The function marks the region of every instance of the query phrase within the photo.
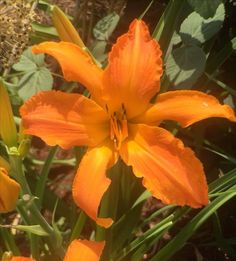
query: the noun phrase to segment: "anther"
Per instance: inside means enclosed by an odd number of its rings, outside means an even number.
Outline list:
[[[105,104],[105,108],[107,113],[109,112],[108,106],[109,105]]]

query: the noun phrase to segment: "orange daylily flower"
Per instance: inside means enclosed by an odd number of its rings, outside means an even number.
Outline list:
[[[14,180],[8,176],[8,173],[6,169],[1,167],[0,168],[0,213],[6,213],[11,211],[14,210],[20,191],[20,185]]]
[[[143,21],[134,20],[130,26],[128,33],[121,36],[113,47],[109,55],[108,66],[103,70],[96,66],[89,55],[78,46],[72,43],[64,42],[45,42],[33,47],[33,53],[46,53],[56,58],[61,65],[65,80],[77,81],[87,87],[91,94],[91,100],[79,94],[70,94],[57,91],[42,92],[34,96],[21,107],[21,115],[26,133],[40,137],[49,145],[58,145],[65,149],[69,149],[73,146],[88,146],[88,150],[82,159],[73,183],[73,197],[76,203],[80,207],[101,226],[107,227],[113,223],[111,219],[98,217],[98,210],[100,202],[111,181],[106,176],[106,170],[115,163],[119,155],[127,165],[132,166],[135,176],[143,178],[143,185],[157,198],[168,204],[188,205],[195,208],[208,204],[208,189],[202,164],[195,156],[193,151],[189,148],[184,147],[183,143],[166,130],[156,126],[163,120],[176,120],[184,127],[209,117],[223,117],[232,121],[236,121],[233,111],[229,106],[220,104],[215,97],[196,91],[172,91],[159,95],[155,103],[150,103],[151,98],[159,91],[162,72],[161,50],[157,42],[151,38],[147,27]]]
[[[105,241],[98,242],[86,240],[75,240],[70,243],[70,244],[63,260],[66,261],[99,261],[101,255],[105,245]],[[15,256],[9,259],[9,261],[36,261],[35,259],[28,257],[19,256]]]

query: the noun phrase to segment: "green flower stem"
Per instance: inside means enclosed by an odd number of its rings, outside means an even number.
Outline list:
[[[70,242],[79,237],[84,226],[85,222],[87,218],[86,214],[82,211],[81,211],[78,219],[77,220],[75,225],[72,231],[70,239]]]
[[[8,230],[9,229],[4,228],[0,228],[0,233],[1,237],[3,240],[7,249],[7,250],[11,251],[14,255],[20,255],[20,252],[17,246],[16,245],[16,244],[12,235]],[[0,223],[2,224],[3,221],[1,217],[0,218]]]
[[[53,254],[54,253],[59,254],[61,259],[64,253],[64,249],[60,245],[59,247],[55,245],[56,239],[56,234],[53,229],[48,223],[40,212],[36,205],[34,201],[29,202],[29,210],[32,215],[34,221],[42,227],[49,235],[49,242],[50,242],[49,246]],[[32,196],[32,194],[29,187],[27,182],[25,176],[23,169],[22,160],[20,156],[18,155],[10,155],[10,159],[12,174],[17,181],[18,181],[21,186],[22,193],[23,195],[27,194],[31,196]]]
[[[36,236],[32,234],[29,235],[30,241],[30,250],[32,251],[30,251],[33,258],[37,260],[39,260],[40,256],[39,242],[39,238]]]
[[[38,197],[37,205],[41,208],[42,203],[45,189],[48,176],[50,169],[51,166],[55,155],[59,147],[55,146],[50,149],[50,150],[47,158],[41,172],[39,180],[37,183],[37,184],[35,192],[35,196]]]
[[[30,233],[28,233],[30,241],[30,248],[33,259],[34,257],[37,261],[38,260],[40,256],[39,253],[38,241],[38,237]],[[20,202],[17,207],[17,212],[21,214],[21,217],[23,221],[26,225],[29,224],[33,224],[28,215],[26,210],[22,204]]]
[[[27,181],[26,181],[20,156],[16,155],[10,155],[9,157],[11,169],[11,174],[17,181],[20,184],[23,194],[27,194],[32,195],[32,194],[28,185]]]
[[[18,181],[21,186],[22,191],[23,195],[27,194],[31,196],[32,196],[32,194],[25,177],[24,170],[23,172],[22,159],[17,155],[10,155],[10,161],[12,170],[12,174],[17,181]],[[40,226],[50,235],[52,236],[53,234],[53,230],[52,228],[47,222],[38,209],[35,203],[35,202],[32,201],[29,205],[29,209],[31,213]]]

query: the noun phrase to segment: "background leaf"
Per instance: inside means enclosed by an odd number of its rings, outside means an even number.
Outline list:
[[[110,14],[98,21],[93,30],[93,34],[96,39],[99,40],[106,40],[109,38],[116,27],[118,23],[120,18],[119,15],[114,12]]]
[[[32,53],[31,48],[29,48],[25,51],[24,51],[21,57],[20,61],[13,66],[14,70],[19,71],[25,72],[25,73],[18,82],[17,87],[19,89],[18,94],[23,101],[27,100],[29,98],[40,91],[47,90],[51,90],[53,85],[53,78],[50,72],[46,67],[44,60],[45,57],[44,54],[38,54],[36,55]]]
[[[224,4],[220,4],[217,9],[213,18],[204,19],[203,17],[196,12],[191,13],[183,22],[181,25],[179,33],[182,39],[185,44],[201,44],[203,43],[209,39],[219,31],[222,26],[224,19],[225,15],[225,11]]]
[[[187,0],[191,7],[198,13],[203,17],[206,18],[213,17],[217,8],[222,2],[221,0]]]
[[[32,53],[31,47],[29,48],[23,52],[22,57],[21,55],[20,61],[13,66],[13,69],[17,71],[26,71],[36,70],[37,68],[38,67],[43,66],[45,65],[44,60],[44,54],[38,54],[36,55]]]
[[[41,67],[34,71],[31,71],[24,75],[19,82],[18,87],[20,88],[18,92],[19,95],[23,100],[24,101],[31,97],[33,95],[41,91],[46,90],[51,90],[52,88],[53,83],[53,79],[50,72],[47,68],[43,67]]]
[[[166,73],[169,79],[174,85],[177,89],[190,89],[191,87],[196,81],[203,72],[205,67],[206,57],[202,49],[196,46],[186,46],[175,49],[168,58],[166,65]]]
[[[93,51],[91,51],[94,56],[99,62],[103,62],[106,60],[107,56],[106,50],[107,44],[107,42],[109,38],[115,29],[119,21],[120,17],[119,15],[114,12],[110,14],[99,20],[93,29],[93,34],[96,40],[95,40],[91,49]]]

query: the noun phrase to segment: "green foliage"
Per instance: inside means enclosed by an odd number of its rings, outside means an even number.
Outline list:
[[[50,72],[46,67],[44,60],[44,56],[45,55],[41,54],[36,55],[32,53],[31,48],[29,48],[23,53],[19,62],[13,66],[14,70],[19,71],[24,73],[17,85],[18,89],[18,93],[19,95],[22,99],[24,101],[40,91],[47,90],[51,90],[53,85],[53,80],[52,76]]]
[[[205,18],[199,14],[202,8],[207,12],[209,12],[209,17],[212,11],[205,6],[200,7],[200,4],[198,0],[198,4],[193,5],[199,7],[198,12],[195,11],[190,14],[181,22],[179,31],[179,35],[182,41],[182,43],[180,47],[175,48],[175,44],[180,44],[181,42],[179,38],[176,38],[177,34],[172,31],[172,37],[175,37],[171,42],[172,53],[167,57],[166,66],[166,74],[169,81],[173,84],[175,88],[180,89],[191,89],[192,87],[203,73],[205,69],[207,53],[205,54],[204,46],[203,44],[214,37],[221,28],[225,17],[225,9],[223,3],[217,4],[217,8],[214,11],[213,15],[209,18]],[[177,43],[174,39],[178,39]],[[203,4],[206,1],[202,1]]]
[[[173,82],[177,89],[190,89],[193,84],[199,77],[204,71],[205,67],[206,59],[205,53],[197,46],[184,46],[173,50],[166,63],[166,74],[171,82]]]
[[[94,56],[99,62],[104,62],[107,57],[106,49],[108,41],[108,40],[112,34],[116,27],[119,21],[120,17],[119,15],[114,12],[110,14],[99,20],[93,29],[93,34],[96,40],[95,40],[91,49]]]
[[[189,45],[187,44],[194,45],[199,45],[207,41],[208,40],[218,32],[221,28],[224,20],[225,14],[225,9],[223,4],[220,4],[217,9],[215,15],[211,18],[205,19],[200,15],[197,12],[193,12],[182,22],[179,33],[181,37],[184,44]]]
[[[40,225],[9,225],[11,226],[7,225],[0,225],[0,227],[2,227],[14,229],[22,231],[31,233],[35,235],[42,236],[48,236],[48,233],[45,231],[43,229]]]
[[[188,2],[195,11],[200,14],[203,18],[208,19],[206,18],[212,17],[214,16],[218,7],[222,2],[222,0],[215,0],[211,1],[207,0],[200,0],[202,1],[196,0],[187,0]]]

